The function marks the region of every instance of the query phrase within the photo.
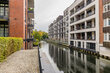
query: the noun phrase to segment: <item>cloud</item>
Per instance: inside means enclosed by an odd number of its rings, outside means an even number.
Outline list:
[[[74,2],[74,0],[35,0],[35,21],[36,25],[35,23],[35,29],[45,31],[47,32],[48,31],[48,27],[53,21],[54,20],[60,15],[62,15],[64,10]]]

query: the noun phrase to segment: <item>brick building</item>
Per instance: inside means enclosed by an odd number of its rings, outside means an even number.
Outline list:
[[[20,37],[24,39],[24,48],[27,49],[25,48],[32,48],[32,44],[31,45],[31,47],[27,45],[29,44],[27,43],[31,43],[30,42],[33,43],[31,41],[33,41],[31,34],[34,27],[34,21],[33,23],[34,19],[33,21],[34,17],[34,0],[0,0],[0,37]]]

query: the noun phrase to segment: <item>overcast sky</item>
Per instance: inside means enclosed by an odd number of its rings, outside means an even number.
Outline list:
[[[48,27],[53,21],[54,20],[60,15],[62,15],[64,10],[74,2],[74,0],[35,0],[35,29],[44,31],[48,32]]]

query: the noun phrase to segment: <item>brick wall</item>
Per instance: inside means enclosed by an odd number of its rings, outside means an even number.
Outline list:
[[[9,36],[12,37],[22,37],[24,40],[25,36],[25,0],[10,0],[9,3],[9,7],[10,11],[9,14],[10,12],[9,17],[10,21],[9,19],[9,26],[10,24],[9,29]]]
[[[99,34],[100,39],[99,37],[100,41],[100,44],[103,44],[104,37],[103,28],[103,23],[104,25],[103,20],[103,1],[101,0],[99,0],[99,24],[100,28],[99,26],[100,30],[99,28],[100,36]]]

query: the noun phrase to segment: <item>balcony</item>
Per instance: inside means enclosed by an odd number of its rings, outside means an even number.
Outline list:
[[[28,29],[34,29],[34,25],[33,24],[29,24],[27,25]]]
[[[74,14],[74,10],[73,8],[70,12],[70,16]]]
[[[70,24],[74,23],[75,22],[74,17],[70,19]]]
[[[85,40],[85,33],[77,33],[76,35],[76,39],[79,40]]]
[[[32,38],[26,38],[28,39],[24,39],[23,41],[27,41],[28,42],[32,41],[33,43],[34,39]]]
[[[86,17],[90,16],[94,14],[95,14],[95,6],[92,7],[87,10],[87,14]]]
[[[92,3],[93,0],[87,0],[87,4],[88,6],[91,2]]]
[[[88,12],[87,10],[87,17],[92,15],[95,14],[95,11],[93,11],[89,10]]]
[[[76,21],[80,20],[85,18],[85,14],[83,13],[76,16]]]
[[[83,8],[84,8],[84,2],[81,2],[76,8],[76,12],[77,12]]]
[[[87,40],[95,40],[95,32],[88,32],[87,35]]]
[[[8,16],[0,16],[0,21],[8,21]]]
[[[80,30],[85,29],[85,24],[83,23],[76,25],[76,30]]]
[[[74,34],[71,34],[71,35],[70,39],[74,39]]]
[[[28,8],[28,13],[34,13],[34,8]]]
[[[74,31],[74,26],[71,26],[71,30],[69,31]]]
[[[34,8],[34,0],[28,0],[28,7],[30,7]]]
[[[89,28],[94,28],[95,26],[95,19],[91,19],[93,20],[87,21],[87,27],[86,25],[87,30]]]

